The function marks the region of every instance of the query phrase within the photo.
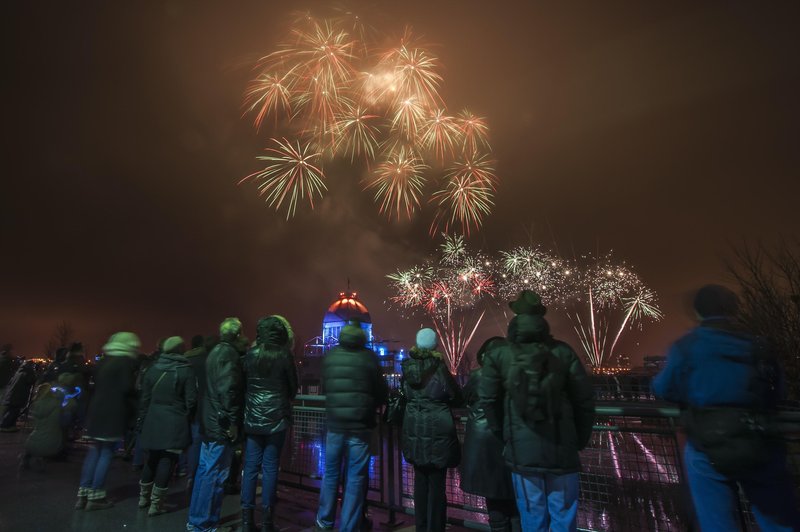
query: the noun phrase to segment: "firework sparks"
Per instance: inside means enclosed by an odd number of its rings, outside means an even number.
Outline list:
[[[376,188],[375,198],[380,204],[380,212],[385,213],[391,218],[393,213],[399,219],[404,211],[410,220],[415,209],[419,207],[421,191],[425,181],[421,173],[428,167],[410,150],[401,149],[390,154],[387,160],[376,167],[373,178],[367,183],[366,189]]]
[[[294,144],[286,139],[281,140],[273,139],[276,147],[267,149],[268,155],[257,157],[270,163],[266,169],[245,177],[242,181],[253,179],[261,181],[258,187],[262,196],[266,196],[265,200],[269,206],[275,206],[276,210],[282,206],[284,201],[288,201],[287,219],[295,214],[298,200],[307,198],[313,208],[313,200],[315,195],[321,197],[326,187],[321,167],[316,166],[315,162],[320,156],[320,152],[313,152],[308,145],[301,147],[298,141]]]
[[[385,161],[364,188],[377,190],[375,200],[381,211],[412,216],[426,196],[421,170],[433,168],[429,160],[437,161],[436,169],[450,168],[439,175],[443,184],[429,200],[438,207],[434,227],[457,225],[464,231],[479,227],[493,206],[492,196],[498,180],[492,165],[486,121],[467,110],[454,117],[448,115],[440,91],[444,82],[439,59],[407,30],[394,46],[382,50],[372,42],[377,34],[356,13],[339,10],[332,18],[316,18],[306,11],[294,14],[288,34],[277,47],[258,62],[256,76],[245,92],[245,113],[254,113],[253,124],[258,130],[273,116],[276,129],[288,129],[277,137],[291,138],[291,146],[305,146],[305,155],[314,154],[314,168],[320,167],[322,161],[342,157],[354,164],[370,164],[376,159],[378,147],[384,147]],[[260,174],[265,183],[277,183],[262,188],[272,205],[282,205],[285,195],[273,191],[284,188],[273,174]],[[311,197],[323,187],[304,189]],[[321,177],[323,172],[312,170],[309,174]],[[290,206],[290,215],[294,213],[297,199]],[[298,157],[285,153],[280,159]]]

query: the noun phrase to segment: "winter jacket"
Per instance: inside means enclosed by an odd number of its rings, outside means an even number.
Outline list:
[[[61,422],[63,409],[62,404],[64,393],[58,388],[52,389],[45,383],[46,391],[33,401],[30,413],[34,423],[34,428],[25,444],[25,451],[29,456],[46,458],[58,455],[64,444],[64,433]]]
[[[469,410],[463,446],[463,454],[460,475],[460,486],[463,492],[494,499],[515,499],[510,470],[503,456],[504,441],[490,429],[484,412],[479,403],[478,390],[484,369],[480,368],[472,372],[467,384],[464,388],[464,398]]]
[[[515,471],[522,473],[548,473],[560,475],[579,471],[580,465],[578,452],[587,446],[590,439],[594,417],[594,399],[590,379],[576,353],[565,343],[555,340],[550,336],[546,321],[541,316],[519,315],[512,320],[509,329],[509,342],[491,349],[484,357],[483,375],[479,387],[480,405],[484,410],[490,430],[499,433],[501,429],[505,445],[504,454],[507,464]],[[536,347],[544,347],[552,357],[548,362],[549,372],[560,372],[557,381],[563,383],[563,388],[554,391],[556,404],[551,406],[559,413],[555,418],[537,422],[532,426],[526,422],[511,400],[506,382],[513,363],[516,349],[526,350]]]
[[[657,397],[686,405],[699,407],[712,406],[733,406],[763,408],[771,408],[781,398],[782,392],[777,363],[773,369],[776,379],[772,387],[757,385],[761,380],[754,358],[756,340],[752,336],[730,329],[723,320],[707,320],[673,344],[668,354],[666,366],[652,381],[652,389]]]
[[[0,391],[9,383],[15,372],[15,359],[7,352],[5,351],[0,354]]]
[[[245,384],[244,432],[250,434],[270,434],[284,430],[291,424],[292,402],[297,390],[297,374],[294,359],[288,345],[288,338],[283,323],[278,319],[271,317],[259,322],[259,333],[258,344],[249,350],[243,361]]]
[[[21,408],[29,403],[31,389],[36,380],[35,368],[32,362],[27,361],[19,368],[10,381],[6,389],[2,404],[8,406]]]
[[[123,439],[127,430],[132,427],[136,419],[137,407],[137,396],[134,384],[139,362],[135,355],[114,354],[107,352],[97,367],[95,375],[95,385],[88,411],[86,433],[90,438],[107,441],[115,441]]]
[[[379,360],[376,354],[365,347],[365,338],[362,334],[357,338],[351,338],[342,333],[339,345],[330,351],[325,357],[322,364],[322,381],[326,399],[327,426],[329,430],[337,432],[367,430],[376,426],[376,409],[385,404],[388,397],[388,386],[382,374]]]
[[[169,353],[162,353],[154,365],[150,367],[145,375],[139,407],[140,436],[138,442],[143,450],[175,450],[187,448],[192,441],[189,424],[196,406],[196,379],[192,368],[187,359],[179,354]]]
[[[231,434],[235,436],[241,423],[243,395],[243,382],[240,355],[231,341],[223,340],[212,349],[206,361],[206,386],[200,421],[201,433],[204,441],[212,441],[222,443],[232,443]]]
[[[187,351],[184,355],[191,365],[197,382],[197,405],[202,405],[204,400],[206,383],[206,364],[208,356],[208,352],[205,347],[201,346]]]
[[[448,370],[438,352],[413,348],[410,353],[410,357],[403,361],[402,368],[403,392],[406,398],[406,407],[402,425],[401,448],[406,460],[414,466],[444,468],[458,465],[461,455],[451,408],[461,406],[463,399],[460,387]]]

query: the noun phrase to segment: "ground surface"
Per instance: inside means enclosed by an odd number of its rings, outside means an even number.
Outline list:
[[[0,433],[0,532],[53,531],[99,532],[112,531],[184,531],[188,505],[184,479],[176,479],[171,484],[168,502],[171,512],[149,519],[145,513],[137,509],[138,487],[138,474],[132,471],[129,463],[115,458],[107,482],[107,491],[116,504],[114,508],[92,512],[73,510],[85,446],[78,443],[67,461],[46,463],[43,471],[18,471],[18,458],[27,432]],[[277,523],[282,532],[294,532],[308,530],[313,523],[317,500],[317,494],[280,487]],[[225,497],[222,514],[223,524],[238,530],[240,511],[238,494]],[[388,520],[385,513],[372,509],[371,513],[376,532],[389,530],[406,531],[413,530],[411,516],[398,516],[401,523],[396,529],[380,525]],[[465,530],[459,527],[450,527],[453,532]]]

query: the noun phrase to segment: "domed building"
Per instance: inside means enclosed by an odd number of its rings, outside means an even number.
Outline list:
[[[323,319],[322,335],[321,336],[323,345],[330,347],[336,345],[342,328],[351,320],[356,320],[360,322],[362,328],[365,332],[368,344],[372,344],[373,340],[372,327],[372,321],[368,310],[364,304],[358,300],[357,292],[340,292],[339,296],[329,307]]]

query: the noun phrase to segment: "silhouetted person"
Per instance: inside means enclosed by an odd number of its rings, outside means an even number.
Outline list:
[[[15,425],[22,411],[29,402],[32,388],[36,381],[35,365],[32,361],[26,360],[19,368],[7,386],[2,405],[6,407],[0,424],[0,432],[15,432],[19,430]]]
[[[271,316],[258,321],[256,343],[248,352],[243,361],[243,368],[246,385],[244,420],[245,444],[243,474],[241,492],[242,518],[242,532],[253,532],[257,530],[254,520],[254,513],[258,475],[262,474],[262,523],[261,532],[274,532],[273,516],[277,490],[277,481],[281,453],[291,421],[292,411],[292,402],[297,390],[297,373],[291,348],[294,339],[292,330],[287,321],[279,316]]]
[[[215,529],[220,519],[221,506],[224,495],[224,485],[229,473],[234,445],[239,441],[242,410],[243,380],[239,353],[236,349],[236,343],[242,332],[242,323],[236,318],[226,318],[220,325],[220,341],[208,355],[206,366],[206,388],[201,413],[201,435],[203,439],[198,469],[195,477],[187,527],[189,531]]]
[[[401,448],[406,461],[414,466],[414,494],[416,530],[422,532],[441,532],[445,530],[447,514],[446,481],[447,469],[458,466],[461,458],[460,446],[451,408],[460,406],[463,402],[461,389],[449,371],[440,353],[436,351],[437,339],[435,332],[428,327],[417,332],[415,346],[409,351],[409,357],[402,362],[402,389],[407,401],[402,425]]]
[[[95,390],[89,406],[87,421],[86,434],[91,441],[89,449],[84,460],[75,509],[97,510],[109,508],[114,504],[106,497],[105,482],[115,447],[123,440],[127,430],[132,426],[136,418],[136,403],[135,378],[141,344],[139,339],[135,334],[128,332],[118,332],[111,336],[108,342],[103,346],[104,358],[98,363],[95,379]]]
[[[388,395],[388,387],[382,374],[379,360],[376,354],[366,347],[366,334],[357,322],[350,322],[340,331],[339,344],[326,355],[322,364],[322,382],[326,395],[327,433],[325,451],[325,469],[320,494],[320,501],[315,524],[315,530],[332,530],[336,520],[337,495],[342,468],[346,470],[346,475],[339,528],[340,532],[353,532],[359,530],[368,481],[369,451],[372,430],[376,425],[376,410],[386,402]]]
[[[16,363],[12,354],[12,348],[11,344],[5,344],[0,350],[0,397],[3,397],[5,389],[16,371]]]
[[[594,398],[590,380],[578,356],[570,346],[551,337],[544,315],[546,310],[537,294],[526,290],[509,306],[517,314],[509,324],[507,342],[491,349],[484,356],[483,374],[479,387],[480,402],[491,430],[503,434],[505,445],[504,455],[510,468],[523,532],[569,531],[576,531],[580,465],[579,452],[588,444],[592,431],[594,415]]]
[[[184,355],[192,367],[197,383],[197,405],[202,405],[204,398],[206,383],[206,362],[209,351],[205,348],[206,341],[204,337],[200,335],[195,335],[191,341],[191,349],[187,351]],[[199,412],[201,408],[197,407],[191,422],[191,428],[192,442],[186,453],[187,491],[191,497],[193,483],[195,474],[198,466],[201,444]]]
[[[469,411],[465,432],[463,448],[463,457],[460,474],[460,488],[465,492],[480,496],[485,498],[491,531],[520,531],[520,517],[516,505],[510,470],[503,456],[504,443],[501,436],[490,429],[484,411],[479,402],[478,389],[482,378],[485,353],[490,349],[498,347],[506,343],[503,337],[494,337],[485,341],[476,353],[476,359],[480,367],[472,372],[463,392]]]
[[[766,341],[743,332],[735,323],[739,305],[737,296],[727,288],[717,285],[707,285],[697,292],[693,305],[701,323],[671,346],[665,368],[651,381],[655,396],[680,403],[688,439],[684,452],[688,481],[701,529],[706,532],[739,530],[741,525],[738,513],[738,486],[744,492],[761,531],[800,531],[800,521],[794,496],[794,484],[786,466],[786,445],[770,433],[770,416],[782,394],[782,384],[776,358]]]
[[[139,509],[149,507],[148,515],[153,516],[166,512],[164,505],[172,471],[180,453],[191,444],[190,422],[196,406],[196,378],[188,360],[182,356],[185,346],[183,339],[177,336],[168,338],[164,341],[161,355],[145,375],[139,407],[139,421],[141,428],[139,440],[142,449],[149,451],[142,473],[140,484]]]

